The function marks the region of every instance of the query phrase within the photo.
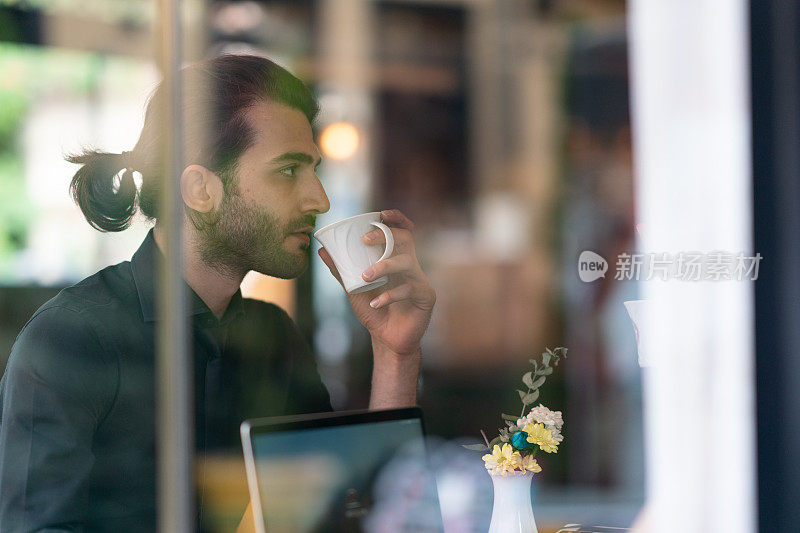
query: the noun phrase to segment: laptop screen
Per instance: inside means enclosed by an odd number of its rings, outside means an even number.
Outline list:
[[[250,435],[261,508],[267,532],[370,532],[443,531],[434,478],[427,464],[421,419],[417,416],[385,420],[385,412],[330,418],[322,420],[254,427]]]

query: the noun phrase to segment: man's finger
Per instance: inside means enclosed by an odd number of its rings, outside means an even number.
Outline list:
[[[380,308],[395,302],[410,299],[413,294],[413,288],[409,283],[405,283],[384,292],[370,302],[370,306],[376,309]]]
[[[395,242],[395,248],[404,252],[409,251],[413,248],[414,243],[413,238],[413,234],[408,230],[401,228],[390,228]],[[369,232],[364,235],[364,242],[368,245],[372,246],[385,243],[386,240],[383,231],[379,229],[376,229]]]
[[[384,307],[392,303],[403,301],[408,301],[421,308],[426,309],[432,309],[435,304],[436,298],[436,293],[429,285],[416,282],[412,283],[405,283],[392,288],[384,292],[375,298],[370,302],[370,306],[376,309]]]
[[[395,209],[391,210],[381,211],[381,219],[389,225],[396,227],[405,229],[413,233],[414,227],[414,223],[399,210]]]
[[[318,250],[318,254],[329,269],[338,282],[343,285],[341,277],[331,257],[324,247]]]
[[[384,275],[397,274],[403,274],[410,277],[414,277],[421,270],[415,260],[409,254],[400,254],[389,258],[379,262],[369,268],[362,273],[362,278],[368,282]]]

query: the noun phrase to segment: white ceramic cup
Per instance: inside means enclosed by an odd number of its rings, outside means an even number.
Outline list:
[[[380,212],[370,212],[345,219],[329,224],[318,230],[314,234],[314,238],[327,250],[340,274],[346,291],[351,294],[361,293],[385,285],[388,281],[388,276],[383,276],[370,282],[365,281],[362,277],[362,273],[371,266],[391,256],[394,246],[394,240],[390,228],[380,221]],[[379,246],[369,246],[362,240],[365,234],[371,231],[376,227],[383,231],[386,240],[385,251],[381,251]]]

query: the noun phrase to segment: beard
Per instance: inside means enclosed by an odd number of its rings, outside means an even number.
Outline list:
[[[297,250],[289,250],[285,245],[286,238],[293,232],[307,226],[314,226],[314,217],[310,215],[299,218],[284,224],[267,209],[248,205],[238,193],[238,187],[234,186],[234,190],[225,195],[218,211],[210,215],[204,215],[201,223],[197,225],[201,257],[206,264],[226,275],[236,277],[242,277],[252,270],[266,275],[283,279],[297,278],[307,267],[309,262],[308,252],[309,244],[302,242]]]

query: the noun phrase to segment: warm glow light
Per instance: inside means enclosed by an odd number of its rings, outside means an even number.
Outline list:
[[[357,130],[352,124],[344,122],[338,122],[327,126],[323,131],[320,138],[320,142],[322,149],[326,155],[334,159],[346,159],[352,156],[358,148],[359,142],[359,135]]]

